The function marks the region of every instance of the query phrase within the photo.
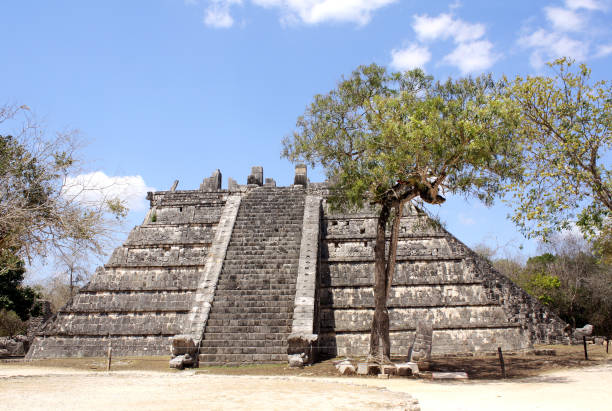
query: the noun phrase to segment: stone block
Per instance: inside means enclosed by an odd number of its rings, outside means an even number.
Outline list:
[[[197,346],[195,342],[191,336],[185,335],[177,335],[171,338],[171,343],[172,345],[171,350],[173,356],[178,356],[186,354],[195,357],[197,350]]]
[[[351,364],[349,364],[343,363],[336,367],[341,375],[353,375],[357,372],[356,371],[355,367]]]
[[[185,368],[186,367],[190,367],[196,365],[196,357],[191,356],[188,354],[183,354],[185,355],[180,355],[176,356],[169,361],[170,368],[173,368],[181,370]]]
[[[466,372],[432,372],[431,375],[433,380],[463,380],[468,379],[468,376]]]
[[[381,370],[382,368],[382,374],[392,375],[396,375],[397,373],[397,369],[395,365],[393,364],[384,364],[386,365],[382,365]]]
[[[232,192],[240,191],[240,188],[238,184],[232,177],[228,178],[228,189],[231,193]]]
[[[358,364],[357,373],[359,375],[376,375],[380,374],[380,367],[378,364],[370,363],[360,363]]]
[[[417,375],[419,372],[419,368],[417,364],[413,362],[408,362],[404,363],[400,363],[395,365],[397,370],[397,375],[402,376],[408,376]]]
[[[317,350],[318,338],[317,334],[311,334],[293,333],[287,339],[287,343],[288,345],[287,352],[290,361],[293,355],[300,355],[302,360],[302,364],[311,365],[315,360]]]
[[[263,167],[259,166],[255,166],[251,168],[251,173],[248,177],[247,180],[247,184],[254,184],[258,186],[262,186],[264,182],[263,173]]]
[[[581,328],[577,328],[574,330],[573,337],[576,339],[582,339],[583,336],[588,336],[592,335],[593,329],[593,325],[589,324],[588,324]]]
[[[297,166],[296,164],[295,170],[294,185],[301,185],[305,187],[306,187],[308,183],[307,176],[307,169],[306,165],[302,164],[298,164]]]
[[[302,355],[303,354],[290,354],[292,355],[288,355],[288,361],[289,367],[296,368],[305,366],[304,365],[304,359]]]
[[[220,170],[218,169],[213,172],[210,178],[205,178],[202,183],[200,187],[201,191],[209,192],[218,191],[221,189],[222,180],[222,176]]]

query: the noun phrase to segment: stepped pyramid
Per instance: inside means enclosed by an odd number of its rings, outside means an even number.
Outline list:
[[[110,344],[115,355],[169,355],[172,336],[187,335],[198,344],[200,365],[286,362],[288,352],[325,357],[367,355],[373,309],[375,210],[365,209],[351,213],[332,213],[327,203],[328,190],[326,183],[308,183],[305,166],[297,166],[294,186],[278,188],[272,179],[263,180],[263,168],[254,166],[245,186],[229,179],[228,189],[221,189],[221,174],[218,170],[203,182],[199,190],[176,190],[177,181],[169,191],[149,193],[150,209],[142,225],[134,228],[125,243],[116,249],[106,265],[98,269],[89,283],[39,330],[27,358],[105,356]],[[487,262],[412,205],[406,205],[401,222],[396,273],[393,279],[389,302],[392,356],[406,356],[414,338],[417,320],[433,325],[433,355],[495,352],[499,346],[507,352],[528,349],[535,343],[561,342],[565,323],[496,270]]]

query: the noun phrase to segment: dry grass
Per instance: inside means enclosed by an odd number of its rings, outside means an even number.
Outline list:
[[[536,349],[552,349],[556,351],[555,356],[537,356],[533,354],[504,354],[507,377],[513,379],[538,375],[550,371],[561,369],[597,365],[612,361],[612,354],[606,354],[605,346],[588,344],[589,360],[585,362],[583,347],[562,345],[548,346],[537,346]],[[284,376],[339,377],[332,360],[328,360],[300,369],[289,368],[286,364],[264,364],[227,367],[221,366],[203,367],[196,370],[197,374]],[[499,361],[497,355],[465,356],[434,358],[431,365],[431,371],[466,371],[471,379],[501,379]],[[106,371],[106,358],[63,358],[26,361],[22,360],[18,362],[24,366],[47,367],[61,367],[93,371]],[[131,370],[170,372],[180,372],[169,368],[168,363],[169,357],[119,357],[112,359],[112,371]],[[361,359],[354,358],[354,364]]]

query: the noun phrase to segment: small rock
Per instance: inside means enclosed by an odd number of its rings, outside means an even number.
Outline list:
[[[183,365],[186,366],[190,366],[194,365],[196,359],[188,354],[184,354],[183,357]]]
[[[169,363],[171,369],[172,368],[178,369],[180,370],[184,369],[184,357],[182,354],[171,359]]]
[[[304,363],[303,358],[301,354],[291,354],[293,355],[288,355],[288,362],[290,367],[303,367]]]
[[[177,356],[187,354],[195,356],[197,350],[197,346],[195,342],[191,336],[185,335],[175,335],[171,340],[172,347],[171,348],[172,355]]]
[[[395,364],[390,364],[392,365],[383,365],[382,368],[382,374],[392,375],[396,375],[397,373],[397,368]]]
[[[468,376],[466,372],[432,372],[432,379],[437,380],[447,380],[464,379],[468,379]]]
[[[13,356],[25,356],[26,352],[23,341],[9,340],[9,341],[6,345],[6,349],[8,350],[8,355]]]
[[[378,378],[381,379],[389,379],[389,374],[380,373],[382,374],[378,374]]]
[[[370,363],[360,363],[358,364],[357,373],[359,375],[375,375],[380,374],[380,367],[378,364]]]
[[[350,361],[348,360],[344,360],[340,361],[334,362],[336,369],[339,369],[341,366],[346,365],[352,365]]]
[[[340,374],[343,375],[354,375],[356,372],[355,368],[352,364],[348,363],[350,364],[343,364],[338,367],[337,367]]]
[[[404,363],[396,364],[397,374],[400,376],[410,376],[419,374],[419,368],[417,364],[413,362],[408,362]]]
[[[582,339],[583,336],[589,336],[592,334],[594,326],[590,324],[588,324],[581,328],[577,328],[574,330],[573,337],[577,339]]]

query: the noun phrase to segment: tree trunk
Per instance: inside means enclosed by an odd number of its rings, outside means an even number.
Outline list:
[[[380,363],[386,363],[390,362],[389,313],[386,306],[387,296],[387,276],[385,252],[386,238],[386,227],[390,214],[390,208],[388,204],[383,204],[379,215],[377,224],[376,241],[374,249],[375,255],[375,283],[374,290],[375,310],[372,323],[370,341],[370,347],[369,360]]]
[[[399,229],[401,222],[402,213],[403,209],[403,202],[401,202],[395,206],[395,215],[393,221],[390,244],[389,248],[387,261],[386,268],[386,276],[387,280],[386,293],[388,299],[391,290],[396,263],[397,253],[397,247],[399,235]]]

